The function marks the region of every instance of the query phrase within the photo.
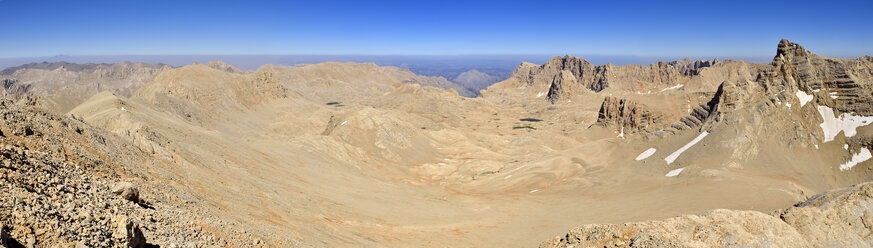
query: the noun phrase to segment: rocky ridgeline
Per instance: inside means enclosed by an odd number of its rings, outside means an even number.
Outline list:
[[[771,246],[786,247],[868,247],[873,246],[873,241],[870,237],[873,229],[873,183],[864,183],[853,187],[824,192],[786,209],[777,210],[770,214],[753,211],[725,210],[714,210],[701,215],[688,215],[662,220],[620,224],[593,224],[574,229],[565,235],[554,238],[544,243],[539,247],[767,247]]]
[[[648,107],[631,100],[625,99],[621,99],[614,97],[606,97],[603,102],[600,108],[596,125],[619,130],[625,133],[649,132],[654,131],[658,123],[662,122],[663,115],[652,110]]]
[[[87,99],[92,95],[105,90],[124,96],[129,97],[140,87],[153,79],[159,74],[172,68],[165,64],[154,64],[127,62],[112,64],[81,64],[62,62],[44,63],[34,63],[8,68],[0,72],[0,80],[2,84],[1,95],[14,100],[18,100],[30,98],[38,99],[44,107],[57,113],[64,113]]]
[[[721,126],[753,125],[758,132],[748,136],[757,137],[761,134],[769,134],[781,135],[780,139],[790,143],[798,142],[810,145],[821,139],[821,131],[817,126],[823,121],[815,108],[816,105],[831,107],[837,115],[844,113],[852,113],[862,115],[873,115],[873,58],[867,56],[857,59],[846,60],[829,58],[813,54],[798,44],[782,39],[777,48],[777,54],[772,62],[761,67],[754,80],[727,80],[721,83],[713,97],[707,102],[693,107],[690,113],[662,129],[663,123],[643,123],[656,126],[650,134],[661,137],[688,129],[710,129]],[[637,123],[634,119],[616,120],[607,120],[602,117],[619,118],[633,118],[633,116],[604,116],[602,112],[597,123]],[[812,104],[799,103],[798,92],[812,96]],[[693,63],[705,67],[719,62],[698,61]],[[800,119],[790,113],[795,110],[802,112]],[[796,126],[785,130],[786,122]],[[604,107],[615,103],[607,103],[608,97],[604,102]],[[688,60],[683,64],[692,64]],[[616,130],[622,126],[614,126]]]
[[[181,207],[186,202],[179,199],[184,194],[174,191],[165,185],[155,184],[140,176],[141,166],[155,166],[149,155],[105,131],[93,128],[79,120],[46,112],[32,106],[23,106],[2,98],[0,102],[0,192],[0,223],[3,247],[56,247],[144,247],[148,243],[159,243],[171,247],[182,245],[239,245],[252,242],[255,238],[234,239],[234,235],[217,236],[200,228],[203,223],[216,226],[228,225],[194,209]]]
[[[710,130],[721,127],[731,127],[744,130],[749,137],[762,137],[772,135],[788,144],[800,143],[811,145],[822,139],[822,131],[819,125],[824,121],[815,106],[823,106],[832,108],[836,114],[849,113],[864,115],[873,115],[873,64],[868,56],[857,59],[836,59],[815,55],[798,44],[782,39],[777,48],[777,54],[772,62],[760,69],[754,81],[736,80],[725,81],[720,85],[713,98],[708,102],[696,107],[693,112],[672,125],[668,132],[693,128]],[[810,95],[810,103],[800,102],[799,95]],[[737,128],[748,124],[753,128]],[[793,112],[801,112],[794,116]]]
[[[698,76],[703,68],[711,67],[721,62],[717,59],[707,60],[699,60],[693,61],[689,58],[684,58],[686,59],[676,61],[668,62],[666,63],[682,73],[682,75],[687,76]]]
[[[542,65],[537,65],[529,63],[523,63],[513,72],[513,76],[522,84],[530,86],[537,85],[548,85],[548,99],[554,103],[559,99],[565,98],[570,95],[578,94],[578,90],[585,89],[595,92],[599,92],[609,87],[616,87],[620,89],[633,89],[644,87],[664,86],[687,81],[693,76],[697,76],[703,68],[712,67],[720,62],[716,60],[700,60],[692,62],[689,58],[683,61],[663,62],[658,62],[647,66],[633,65],[617,66],[610,64],[596,66],[582,58],[566,55],[562,57],[553,57],[546,63]]]

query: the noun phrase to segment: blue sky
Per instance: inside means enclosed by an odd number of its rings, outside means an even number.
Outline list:
[[[657,56],[772,56],[779,38],[788,38],[822,55],[852,57],[873,53],[873,1],[649,1],[614,3],[619,1],[278,1],[72,1],[0,0],[0,57],[24,57],[65,55],[174,54],[333,54],[440,55],[477,54],[587,54]]]

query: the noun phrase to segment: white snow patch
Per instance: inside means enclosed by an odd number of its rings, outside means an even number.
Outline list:
[[[573,101],[571,100],[566,101],[569,103],[570,103]]]
[[[656,152],[656,149],[654,148],[650,148],[648,149],[637,156],[635,160],[638,161],[648,158]]]
[[[448,161],[451,159],[447,158],[444,158],[444,161]]]
[[[819,146],[816,144],[814,145],[815,149],[819,149]]]
[[[504,180],[509,178],[513,176],[512,175],[508,175],[504,177]]]
[[[539,92],[541,93],[538,93],[536,97],[541,97],[545,95],[547,93],[543,92]]]
[[[832,108],[825,106],[817,106],[818,110],[824,121],[820,125],[824,134],[824,138],[823,142],[828,142],[833,140],[841,130],[844,132],[845,137],[853,137],[857,132],[856,128],[868,125],[873,121],[873,117],[869,116],[857,116],[852,113],[844,113],[835,118],[833,110]]]
[[[806,103],[807,103],[813,100],[814,96],[812,95],[806,94],[805,92],[798,90],[796,93],[796,95],[800,102],[802,108]]]
[[[339,125],[341,126],[347,124],[348,121],[346,121],[348,120],[344,121]]]
[[[685,168],[683,167],[684,168],[680,168],[669,171],[665,176],[668,177],[674,177],[680,174]]]
[[[837,93],[838,92],[830,92],[829,94],[832,99],[836,99],[838,98]]]
[[[709,134],[708,131],[704,131],[699,135],[687,144],[676,151],[672,153],[665,158],[665,161],[669,164],[670,164],[676,160],[681,153],[688,149],[697,143]]]
[[[121,109],[122,111],[126,111],[125,107],[122,106]]]
[[[848,144],[844,144],[843,147],[845,150],[848,150],[848,146],[849,148]]]
[[[785,103],[785,105],[789,108],[793,107],[792,106],[792,104],[790,103]]]
[[[683,84],[678,84],[676,85],[662,89],[661,92],[669,90],[673,90],[678,89],[684,86]]]
[[[623,140],[624,136],[623,127],[621,127],[621,131],[619,135],[618,134],[618,138],[622,138]]]
[[[816,93],[820,92],[821,89],[815,89],[812,91]]]
[[[445,163],[441,163],[443,162],[437,164],[443,166],[447,164]]]
[[[540,191],[537,189],[533,190],[532,190],[528,193],[534,193]]]
[[[869,150],[865,148],[858,153],[853,155],[851,159],[845,163],[840,165],[840,169],[841,171],[846,170],[848,170],[852,168],[858,164],[873,158],[873,154],[871,154],[870,150]]]

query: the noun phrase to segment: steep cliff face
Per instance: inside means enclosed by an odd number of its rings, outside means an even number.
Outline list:
[[[620,224],[597,224],[580,227],[540,245],[540,247],[729,247],[759,247],[768,246],[791,247],[868,247],[873,245],[869,235],[873,230],[873,215],[869,214],[873,209],[873,183],[866,183],[852,187],[825,192],[814,196],[808,200],[783,210],[776,211],[770,215],[756,211],[714,210],[702,215],[688,215],[662,220]]]
[[[844,120],[873,114],[873,76],[871,72],[873,65],[868,57],[847,60],[830,58],[813,54],[798,44],[783,40],[777,45],[777,53],[772,62],[759,70],[755,80],[731,80],[723,82],[713,98],[701,107],[705,112],[695,112],[683,119],[694,119],[700,122],[686,123],[685,127],[698,127],[705,129],[724,127],[743,129],[752,137],[775,136],[788,144],[797,143],[812,145],[822,141],[826,142],[833,139],[826,127],[822,123],[830,119]],[[737,128],[742,125],[752,128]]]
[[[830,58],[813,54],[800,45],[783,39],[779,44],[771,67],[762,71],[757,81],[769,92],[800,90],[815,96],[817,104],[826,105],[842,112],[853,112],[866,115],[873,114],[873,81],[870,80],[873,76],[873,64],[868,57],[864,58],[847,60]]]
[[[660,122],[662,121],[663,115],[652,110],[646,106],[627,99],[621,99],[614,97],[606,97],[603,102],[600,108],[596,125],[619,130],[623,133],[627,133],[646,132],[654,130],[658,127]]]

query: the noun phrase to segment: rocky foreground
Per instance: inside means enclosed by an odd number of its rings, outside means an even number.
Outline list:
[[[718,209],[699,215],[686,215],[669,219],[621,224],[598,224],[586,225],[572,230],[564,236],[555,237],[539,247],[785,247],[869,247],[873,245],[873,183],[864,183],[851,187],[828,191],[814,196],[787,209],[777,210],[770,214],[754,211],[745,211]]]
[[[130,172],[136,167],[153,165],[155,161],[135,147],[125,142],[118,142],[113,134],[94,128],[75,118],[53,114],[24,102],[17,104],[5,99],[0,99],[0,184],[0,247],[144,247],[156,242],[172,246],[237,245],[257,241],[241,238],[230,241],[202,230],[200,223],[221,224],[197,212],[186,200],[180,199],[184,194],[163,186],[148,182],[142,174]]]

